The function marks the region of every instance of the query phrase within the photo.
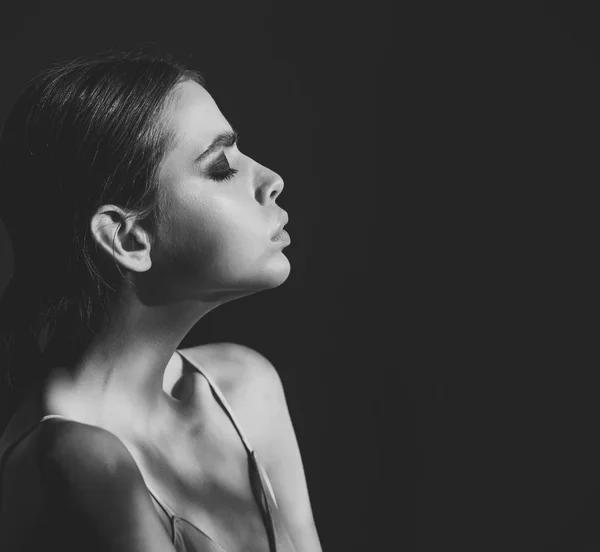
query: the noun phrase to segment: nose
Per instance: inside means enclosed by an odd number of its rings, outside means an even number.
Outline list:
[[[257,200],[262,204],[274,203],[284,188],[284,183],[282,177],[273,171],[265,167],[260,166],[257,177],[258,184],[256,190]]]

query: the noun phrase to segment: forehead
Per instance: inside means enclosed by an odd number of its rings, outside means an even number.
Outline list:
[[[169,128],[174,134],[174,149],[183,150],[197,154],[202,153],[218,134],[232,129],[229,124],[218,108],[215,102],[208,92],[198,83],[191,81],[182,82],[175,90],[172,99],[168,104],[163,114]]]

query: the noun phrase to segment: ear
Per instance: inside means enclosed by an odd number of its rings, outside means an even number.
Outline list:
[[[152,264],[150,255],[151,247],[150,236],[139,224],[133,213],[114,205],[102,205],[91,218],[91,229],[92,235],[98,245],[123,266],[132,271],[141,272],[149,270]]]

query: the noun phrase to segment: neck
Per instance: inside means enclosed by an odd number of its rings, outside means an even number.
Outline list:
[[[95,334],[93,339],[74,366],[54,368],[45,380],[43,390],[43,403],[47,413],[60,414],[94,425],[110,427],[120,423],[127,423],[156,411],[166,401],[171,400],[171,391],[181,370],[182,360],[175,352],[186,334],[205,315],[218,305],[213,303],[187,302],[156,307],[149,307],[137,301],[128,301],[111,311],[111,320],[119,321],[107,325]]]

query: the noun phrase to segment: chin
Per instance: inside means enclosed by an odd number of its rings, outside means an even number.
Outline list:
[[[291,270],[289,266],[284,270],[283,269],[276,272],[274,271],[269,274],[265,275],[261,279],[257,280],[256,284],[257,290],[262,290],[273,289],[278,287],[282,285],[288,278],[290,274]]]
[[[291,272],[291,265],[288,259],[282,253],[276,261],[275,260],[269,268],[271,269],[270,272],[271,279],[274,283],[273,287],[277,287],[284,283],[288,278]]]
[[[260,274],[248,281],[247,287],[251,293],[276,288],[282,285],[288,278],[291,272],[291,266],[288,259],[282,256],[283,260],[279,259],[275,262],[270,263],[269,266],[264,268]]]
[[[289,276],[291,269],[289,262],[276,267],[272,266],[268,270],[264,270],[259,274],[255,274],[242,279],[238,279],[236,283],[231,282],[231,284],[210,296],[210,298],[218,302],[227,302],[271,289],[275,289],[283,284]],[[203,299],[207,299],[206,295]]]

